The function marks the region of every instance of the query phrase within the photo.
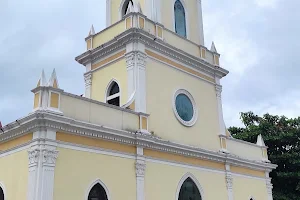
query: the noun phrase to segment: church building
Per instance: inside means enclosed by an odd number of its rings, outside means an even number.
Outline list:
[[[201,0],[106,0],[106,20],[107,28],[99,32],[95,32],[93,25],[85,39],[86,47],[75,59],[78,63],[78,67],[84,67],[85,94],[81,96],[65,92],[54,70],[48,80],[43,71],[33,91],[32,111],[26,116],[2,127],[0,131],[0,200],[272,200],[272,186],[269,174],[277,166],[268,160],[267,150],[262,137],[258,136],[256,144],[234,139],[226,128],[223,118],[221,93],[222,89],[221,81],[229,72],[222,67],[219,54],[213,42],[210,49],[204,45],[204,36]]]

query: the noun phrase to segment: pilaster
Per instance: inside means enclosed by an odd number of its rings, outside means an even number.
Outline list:
[[[144,181],[146,165],[144,156],[143,155],[143,148],[139,147],[137,147],[137,154],[135,166],[136,170],[136,178],[137,200],[143,200],[145,199],[144,188]]]
[[[217,102],[218,112],[219,129],[219,134],[222,135],[226,136],[225,128],[226,129],[224,122],[223,116],[222,99],[222,87],[219,83],[219,80],[216,80],[216,84],[215,86]]]
[[[27,200],[53,200],[54,176],[54,172],[55,168],[56,160],[58,156],[58,152],[56,149],[57,145],[55,141],[56,135],[56,131],[50,129],[46,130],[41,129],[33,133],[33,138],[35,140],[28,151],[29,167],[28,187],[28,191]]]
[[[136,113],[137,112],[141,112],[146,113],[146,62],[147,56],[145,53],[145,46],[142,44],[137,42],[133,42],[133,43],[127,45],[126,50],[127,52],[125,56],[126,61],[127,65],[128,83],[128,94],[129,98],[128,103],[133,103],[134,101],[135,107],[134,105]]]
[[[228,164],[225,165],[226,169],[226,175],[225,173],[226,184],[228,196],[228,200],[233,200],[233,181],[232,174],[230,170],[230,165]]]
[[[84,75],[85,85],[85,97],[87,98],[91,98],[92,81],[92,73],[87,73]]]
[[[273,184],[271,182],[271,178],[269,176],[269,172],[266,172],[266,185],[268,197],[268,200],[273,200],[273,193],[272,195]]]

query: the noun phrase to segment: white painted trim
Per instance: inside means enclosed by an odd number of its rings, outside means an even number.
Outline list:
[[[4,196],[4,200],[7,200],[6,196],[7,198],[6,189],[4,185],[1,181],[0,179],[0,188],[2,189]]]
[[[198,18],[199,34],[200,44],[204,46],[204,35],[203,22],[202,9],[202,5],[201,1],[203,0],[197,0],[198,8]]]
[[[49,90],[48,101],[48,106],[47,107],[51,109],[49,110],[58,111],[60,110],[60,108],[61,94],[60,93],[55,91]],[[51,99],[52,93],[58,94],[58,108],[55,108],[51,107]]]
[[[186,25],[186,39],[190,40],[189,31],[190,33],[189,27],[190,29],[189,22],[189,13],[186,5],[185,0],[179,0],[183,6],[185,11],[185,17]],[[171,12],[172,14],[173,32],[177,34],[179,36],[183,38],[185,38],[185,37],[181,36],[176,33],[175,24],[175,15],[174,8],[175,2],[178,0],[172,0],[173,3],[171,7],[172,7],[172,12]]]
[[[189,172],[187,173],[183,176],[179,182],[178,187],[177,185],[176,196],[175,200],[178,200],[181,187],[182,187],[182,185],[187,178],[191,178],[196,185],[200,193],[201,197],[202,200],[205,200],[205,197],[203,187],[202,189],[201,185],[195,176]]]
[[[109,191],[105,184],[99,179],[96,179],[96,180],[92,182],[89,186],[86,191],[85,198],[85,200],[88,200],[88,197],[91,190],[95,185],[99,183],[104,189],[106,193],[107,197],[108,200],[111,200]]]
[[[31,141],[21,145],[5,151],[0,151],[0,158],[8,156],[12,154],[16,154],[15,153],[23,151],[29,149],[30,146],[29,146],[33,141],[33,140]]]
[[[255,200],[255,198],[251,195],[248,199],[248,200],[252,200],[250,199]]]
[[[108,84],[107,85],[105,92],[105,102],[108,103],[108,101],[114,98],[120,97],[119,98],[119,106],[121,106],[121,94],[122,94],[120,85],[119,81],[116,80],[118,79],[112,78]],[[108,95],[109,92],[112,86],[112,85],[114,82],[118,85],[119,89],[119,93],[109,96]]]
[[[172,98],[172,105],[174,113],[178,121],[181,123],[185,126],[190,127],[194,125],[197,121],[198,117],[198,108],[194,99],[192,95],[185,89],[180,89],[176,90]],[[193,107],[193,116],[191,120],[189,121],[184,121],[179,115],[176,108],[176,99],[178,95],[183,94],[187,96],[191,102]]]

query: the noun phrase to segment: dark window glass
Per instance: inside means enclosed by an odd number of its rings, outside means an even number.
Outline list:
[[[88,200],[108,200],[107,195],[103,187],[98,183],[91,189],[91,190],[88,197]]]
[[[193,105],[190,99],[184,94],[179,94],[176,98],[175,104],[176,106],[176,110],[181,119],[187,122],[190,122],[188,121],[192,120],[194,112]]]
[[[119,87],[117,83],[115,81],[111,87],[110,91],[109,92],[109,96],[119,93]]]
[[[191,178],[187,178],[182,185],[180,191],[178,200],[202,200],[200,193],[196,185]]]
[[[4,200],[4,193],[1,187],[0,188],[0,200]]]
[[[175,32],[181,36],[186,38],[187,37],[186,32],[186,22],[185,11],[183,6],[180,0],[176,0],[174,7],[175,19]]]
[[[123,16],[126,15],[127,9],[128,11],[129,4],[130,2],[133,6],[133,2],[134,1],[130,0],[126,2],[125,2],[123,7],[122,14]]]
[[[116,97],[116,98],[109,100],[106,102],[109,104],[117,106],[120,106],[120,97]]]

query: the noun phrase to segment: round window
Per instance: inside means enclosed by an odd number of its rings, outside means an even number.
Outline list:
[[[175,93],[173,101],[173,109],[176,117],[182,124],[186,126],[190,126],[194,125],[197,119],[197,111],[194,100],[190,93],[185,90],[179,90]]]

